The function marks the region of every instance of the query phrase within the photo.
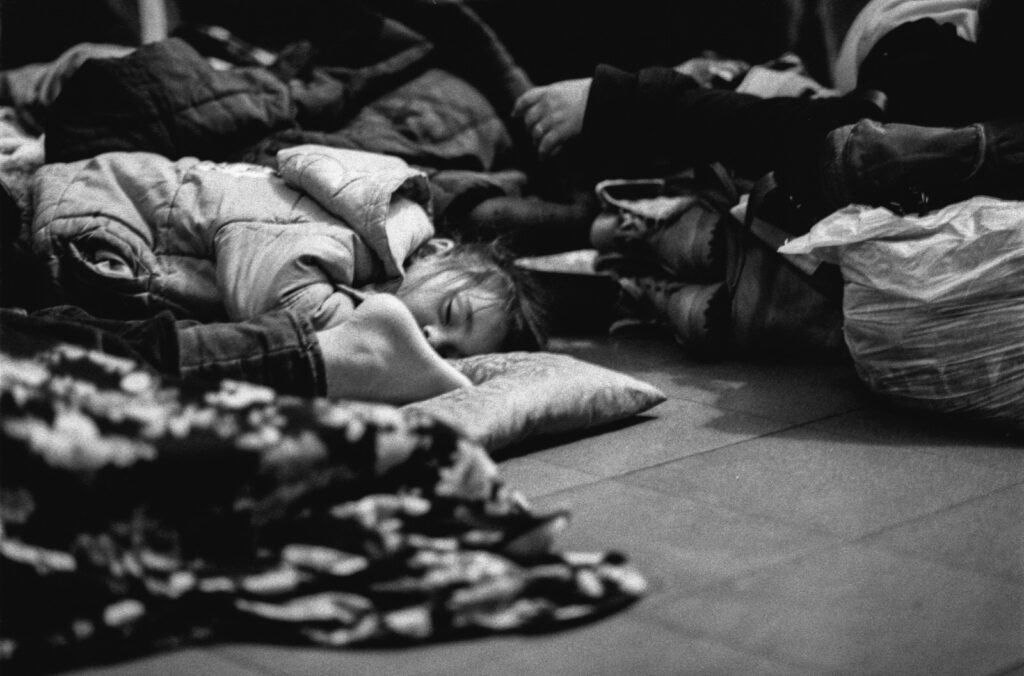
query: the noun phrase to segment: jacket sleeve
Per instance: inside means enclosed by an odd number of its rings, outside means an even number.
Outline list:
[[[305,194],[355,232],[380,260],[384,278],[399,279],[403,276],[405,260],[421,244],[434,235],[430,189],[425,174],[399,158],[375,153],[313,145],[303,145],[280,151],[278,155],[279,173],[289,186]],[[395,218],[395,211],[402,199],[422,207],[422,218]]]
[[[582,134],[583,148],[596,172],[603,178],[615,176],[659,173],[680,155],[680,136],[675,113],[683,104],[685,93],[698,87],[695,81],[668,68],[648,68],[632,74],[607,65],[599,65],[595,72],[586,109]]]
[[[234,320],[248,320],[273,311],[286,310],[311,323],[316,331],[345,321],[356,305],[348,289],[354,282],[357,263],[352,232],[336,223],[297,223],[276,224],[268,222],[238,222],[220,227],[215,239],[217,281],[229,317]]]
[[[599,66],[594,76],[584,120],[583,149],[600,178],[636,175],[657,175],[702,163],[720,162],[749,176],[759,176],[784,164],[806,144],[822,138],[831,129],[877,114],[877,109],[866,101],[847,97],[808,99],[800,97],[763,98],[730,90],[701,88],[693,79],[663,67],[643,69],[634,75],[605,66]]]
[[[181,39],[174,38],[143,46],[123,58],[87,59],[66,81],[49,111],[45,127],[47,161],[72,161],[112,151],[149,151],[173,159],[188,156],[219,160],[232,158],[233,154],[271,133],[294,125],[292,103],[287,87],[264,68],[239,68],[217,72],[191,47]]]
[[[228,221],[218,229],[214,240],[218,283],[229,316],[237,320],[249,319],[270,311],[285,309],[311,322],[316,331],[345,322],[356,304],[352,288],[374,283],[400,283],[406,258],[434,232],[429,216],[429,192],[425,176],[398,158],[319,146],[298,146],[279,153],[279,178],[269,179],[290,207],[279,213],[269,208],[263,211],[280,214],[277,219],[250,211],[248,219]],[[248,201],[257,199],[250,189]]]

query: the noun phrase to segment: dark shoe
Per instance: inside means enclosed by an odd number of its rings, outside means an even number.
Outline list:
[[[687,353],[696,358],[707,360],[718,360],[725,357],[728,347],[731,306],[728,290],[724,281],[708,285],[684,285],[669,298],[668,307],[668,321],[679,343]]]
[[[822,149],[814,177],[806,184],[808,201],[817,201],[822,215],[851,203],[883,206],[900,213],[921,213],[978,195],[986,195],[1006,199],[1024,199],[1024,130],[1024,121],[997,121],[957,128],[924,127],[904,124],[881,124],[868,119],[856,124],[840,128],[829,135]]]
[[[695,203],[667,224],[647,222],[636,216],[601,214],[593,223],[590,234],[592,247],[602,252],[617,252],[640,261],[649,262],[661,272],[681,280],[700,282],[722,279],[724,275],[724,244],[719,229],[720,215]]]
[[[594,221],[589,232],[592,247],[603,253],[619,253],[641,267],[646,265],[652,273],[661,273],[686,282],[712,282],[724,279],[725,263],[725,247],[722,219],[727,218],[732,196],[713,188],[703,186],[696,180],[677,185],[660,179],[605,181],[598,185],[597,192],[606,208]]]

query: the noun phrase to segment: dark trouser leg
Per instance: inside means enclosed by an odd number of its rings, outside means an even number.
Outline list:
[[[693,80],[666,68],[644,69],[635,76],[604,65],[597,70],[590,93],[583,133],[584,149],[596,178],[665,173],[670,169],[717,161],[754,178],[778,167],[802,147],[820,141],[830,130],[866,117],[879,117],[878,107],[859,98],[806,99],[793,97],[765,98],[731,91],[698,88]]]
[[[322,356],[312,326],[289,312],[282,311],[267,314],[244,322],[205,324],[178,321],[176,328],[179,347],[179,370],[182,378],[222,379],[227,378],[267,385],[282,393],[306,396],[321,396],[327,391]]]
[[[751,177],[759,176],[779,167],[799,148],[822,139],[833,129],[866,117],[877,117],[880,111],[863,101],[845,98],[811,100],[786,97],[765,99],[723,90],[695,90],[687,96],[678,122],[695,163],[718,161]]]
[[[162,312],[151,318],[139,320],[118,320],[95,317],[79,307],[70,305],[60,305],[46,308],[35,312],[23,320],[55,340],[71,343],[110,354],[138,359],[166,375],[178,376],[179,347],[174,316],[169,312]]]
[[[97,318],[76,307],[60,306],[35,313],[32,317],[50,320],[54,325],[50,330],[56,337],[67,336],[66,340],[117,354],[135,356],[166,376],[214,381],[227,378],[265,385],[284,393],[306,396],[322,395],[325,391],[324,367],[318,343],[311,326],[288,312],[274,312],[245,322],[204,324],[186,320],[176,320],[167,311],[149,319],[128,321]]]

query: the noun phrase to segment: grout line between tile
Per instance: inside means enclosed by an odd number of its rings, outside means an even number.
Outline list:
[[[680,600],[721,587],[756,578],[767,573],[780,566],[791,566],[811,557],[835,549],[839,549],[849,546],[852,542],[836,539],[835,540],[807,546],[795,549],[788,555],[783,555],[779,559],[763,565],[752,567],[736,575],[717,579],[705,585],[698,585],[687,590],[674,594],[663,594],[662,599],[666,602],[672,602]],[[656,605],[660,605],[663,601],[659,600]]]
[[[968,566],[958,565],[945,561],[939,561],[921,553],[866,542],[866,540],[877,537],[892,530],[948,512],[991,497],[999,493],[1015,489],[1024,484],[1023,482],[999,488],[982,495],[973,496],[964,500],[940,508],[932,512],[916,516],[901,522],[888,524],[874,531],[863,534],[847,542],[886,552],[897,553],[901,556],[934,564],[939,564],[949,568],[996,579],[1006,583],[1024,588],[1024,584],[1018,579],[1005,576],[985,570],[981,570]]]
[[[671,601],[680,601],[699,594],[769,574],[772,569],[782,565],[790,565],[825,551],[856,545],[854,541],[841,541],[818,547],[810,548],[789,559],[777,561],[764,567],[735,577],[718,580],[713,583],[675,596]],[[987,676],[1008,676],[1020,674],[1024,668],[1024,657],[1006,667],[984,675]],[[734,646],[718,636],[701,634],[702,638],[711,637],[715,640],[731,647],[742,648],[744,652],[777,661],[776,656],[752,651],[745,645]],[[923,560],[931,565],[943,567],[951,571],[962,572],[965,570],[946,563],[932,560]],[[678,631],[684,627],[664,618],[660,618],[667,628]],[[973,574],[1002,582],[1004,578],[969,570]],[[906,558],[918,560],[922,559],[899,552],[891,552]],[[663,596],[656,605],[668,602],[667,598]],[[1024,586],[1018,583],[1014,586]]]
[[[1015,676],[1024,673],[1024,659],[1021,659],[1008,666],[985,675],[986,676]]]
[[[243,650],[239,649],[235,649],[228,646],[223,646],[212,649],[212,652],[220,659],[243,668],[253,670],[254,674],[258,674],[261,676],[292,676],[287,673],[257,662],[240,654]]]
[[[727,407],[712,403],[693,401],[685,398],[673,397],[682,401],[701,404],[713,407],[719,410],[759,418],[786,425],[788,430],[788,428],[814,424],[836,417],[867,409],[867,406],[854,406],[850,408],[839,411],[835,411],[809,420],[799,420],[784,419],[773,416],[767,415],[762,411],[752,411]]]
[[[662,617],[642,615],[636,618],[639,622],[652,625],[670,632],[676,635],[725,647],[743,654],[753,656],[773,664],[807,670],[811,673],[820,673],[822,665],[799,661],[767,650],[759,651],[752,649],[750,645],[744,644],[738,641],[730,641],[728,637],[714,634],[704,630],[693,631],[690,627],[681,623],[676,623]]]
[[[1000,487],[983,494],[972,496],[958,502],[944,506],[932,512],[915,516],[903,521],[896,523],[888,524],[875,531],[858,536],[854,541],[858,541],[865,538],[876,536],[894,528],[914,523],[914,522],[933,517],[947,511],[958,509],[971,503],[989,498],[1001,493],[1016,489],[1024,485],[1024,481]]]
[[[769,437],[801,427],[812,423],[807,422],[803,423],[786,423],[787,426],[768,432],[751,436],[746,438],[731,442],[712,448],[700,451],[678,458],[671,459],[660,462],[613,475],[607,478],[619,478],[646,471],[677,462],[699,457],[761,439]]]
[[[755,417],[768,421],[786,425],[768,432],[760,433],[718,446],[693,453],[680,457],[669,459],[649,465],[606,476],[592,474],[569,464],[564,464],[553,460],[539,459],[535,460],[564,469],[569,469],[602,479],[609,479],[627,476],[634,473],[655,468],[685,459],[697,457],[783,432],[812,423],[790,423],[748,413],[738,412],[751,417]]]

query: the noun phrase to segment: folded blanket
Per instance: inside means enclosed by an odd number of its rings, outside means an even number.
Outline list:
[[[193,642],[230,639],[309,643],[336,646],[373,642],[410,642],[460,634],[534,629],[592,618],[627,604],[643,593],[644,581],[616,554],[556,553],[551,538],[567,519],[564,513],[539,515],[501,481],[486,453],[451,428],[421,413],[384,407],[282,397],[265,388],[228,381],[203,387],[165,382],[133,361],[58,337],[6,328],[0,334],[0,430],[0,577],[4,582],[3,612],[0,616],[0,665],[55,669]]]

